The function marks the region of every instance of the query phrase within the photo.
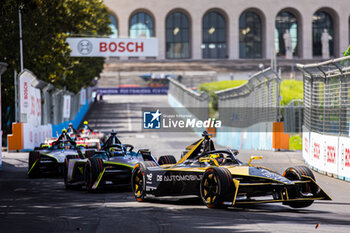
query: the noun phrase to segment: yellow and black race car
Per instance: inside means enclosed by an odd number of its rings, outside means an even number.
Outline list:
[[[146,197],[182,196],[193,195],[200,196],[203,201],[209,208],[213,208],[229,206],[235,206],[240,204],[282,202],[284,204],[294,208],[301,208],[310,206],[316,200],[332,200],[315,181],[315,177],[309,168],[304,166],[299,166],[287,168],[282,176],[281,175],[265,167],[251,165],[252,159],[261,159],[261,157],[251,157],[249,163],[244,163],[237,159],[238,150],[215,150],[211,137],[207,132],[203,132],[203,137],[185,149],[189,150],[181,160],[175,164],[171,164],[174,157],[170,156],[171,159],[166,159],[162,166],[150,161],[136,164],[132,174],[132,188],[137,201],[144,201]]]

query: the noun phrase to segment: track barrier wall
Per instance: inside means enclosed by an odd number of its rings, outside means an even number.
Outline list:
[[[275,73],[270,67],[252,76],[247,83],[239,87],[219,91],[214,93],[218,96],[218,105],[219,119],[223,122],[223,126],[216,128],[216,142],[221,145],[242,150],[272,150],[289,149],[289,134],[284,134],[284,126],[283,122],[277,122],[280,117],[279,104],[279,98],[280,80],[276,72]],[[209,96],[206,92],[199,93],[195,92],[184,85],[170,78],[168,97],[169,104],[178,111],[183,111],[183,115],[187,112],[196,110],[199,112],[191,112],[199,119],[208,119],[209,115]],[[196,134],[202,134],[197,129]],[[198,109],[202,109],[201,113]]]
[[[19,92],[20,122],[14,122],[12,125],[12,134],[7,136],[8,140],[8,151],[29,151],[40,145],[46,138],[55,137],[59,134],[63,128],[67,128],[69,123],[72,123],[75,128],[78,128],[82,120],[87,112],[92,101],[92,96],[93,88],[89,87],[85,89],[81,89],[79,93],[75,94],[67,91],[56,89],[52,85],[37,79],[35,75],[27,70],[25,70],[18,75],[19,81]]]
[[[303,158],[307,164],[317,171],[340,179],[350,181],[350,133],[349,129],[350,117],[350,56],[315,64],[305,65],[297,64],[297,67],[303,72],[304,78],[304,94],[303,143]]]

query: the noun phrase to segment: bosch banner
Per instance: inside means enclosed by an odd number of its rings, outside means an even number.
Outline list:
[[[32,79],[35,79],[35,76],[29,71],[25,70],[19,75],[20,89],[20,104],[21,122],[26,123],[28,123],[32,125],[37,126],[41,124],[41,94],[39,89],[32,87],[31,82]]]
[[[71,37],[66,40],[70,47],[72,51],[70,56],[75,57],[110,57],[133,56],[143,56],[154,57],[158,56],[158,38],[125,38],[121,39],[115,38],[81,38]]]

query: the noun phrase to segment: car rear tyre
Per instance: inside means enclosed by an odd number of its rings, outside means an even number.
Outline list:
[[[71,185],[68,180],[68,168],[69,160],[72,159],[83,159],[83,156],[79,154],[77,155],[67,155],[64,162],[63,169],[64,178],[65,188],[67,189],[71,189],[75,187],[76,186]]]
[[[86,189],[90,192],[94,191],[93,186],[95,182],[96,182],[98,177],[103,170],[104,169],[103,160],[99,158],[89,158],[85,166],[84,173]]]
[[[312,172],[308,167],[304,166],[296,166],[294,167],[290,167],[286,169],[283,175],[283,176],[292,181],[299,181],[308,180],[302,176],[307,176],[311,178],[312,178],[315,182],[316,180]],[[306,200],[308,201],[303,201],[287,202],[284,204],[288,205],[293,208],[304,208],[309,206],[315,201],[311,200]],[[300,193],[307,192],[311,192],[316,193],[320,190],[315,190],[313,191],[311,186],[308,184],[301,184],[297,187],[300,189],[296,191]],[[298,193],[295,193],[296,197],[298,197]]]
[[[145,200],[146,194],[146,182],[145,184],[147,167],[152,167],[157,166],[155,162],[151,161],[145,161],[136,164],[133,170],[131,180],[132,186],[132,190],[137,201],[141,202]]]
[[[95,154],[95,150],[86,150],[85,153],[85,158],[90,158]]]
[[[29,151],[28,168],[28,173],[27,173],[29,178],[34,178],[39,176],[40,172],[40,153],[36,151],[31,151],[30,153]],[[33,166],[36,161],[36,163],[34,167]]]
[[[234,197],[235,190],[235,186],[230,172],[228,169],[221,167],[211,167],[206,170],[202,178],[200,186],[200,195],[203,202],[209,208],[220,208],[225,207],[224,202],[232,202]]]
[[[165,156],[160,156],[158,160],[158,164],[160,165],[171,164],[176,164],[176,160],[174,156],[172,155],[163,155]]]

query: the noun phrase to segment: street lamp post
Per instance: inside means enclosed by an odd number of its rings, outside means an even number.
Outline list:
[[[20,59],[21,71],[22,73],[24,68],[23,61],[23,50],[22,33],[22,20],[21,11],[22,5],[20,5],[18,9],[19,17],[19,31],[20,47]]]
[[[7,69],[7,65],[8,67],[7,63],[4,63],[0,62],[0,114],[1,112],[1,76]],[[0,171],[2,168],[2,131],[1,122],[2,124],[1,117],[1,113],[0,115]]]

